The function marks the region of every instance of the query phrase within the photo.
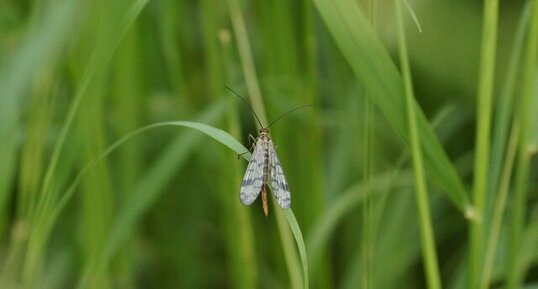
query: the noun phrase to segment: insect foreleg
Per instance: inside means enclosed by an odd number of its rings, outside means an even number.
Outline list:
[[[251,147],[252,150],[255,144],[256,144],[256,140],[258,140],[251,134],[249,134],[249,144]]]
[[[248,151],[245,152],[237,155],[238,160],[239,159],[244,155],[250,152]]]
[[[244,154],[250,153],[249,152],[254,150],[256,143],[257,139],[251,134],[249,134],[249,141],[250,151],[247,151],[243,153],[237,155],[239,160]]]

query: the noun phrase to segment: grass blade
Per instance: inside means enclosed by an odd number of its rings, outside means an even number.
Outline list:
[[[413,165],[414,173],[415,194],[417,203],[420,229],[421,244],[428,288],[437,289],[441,289],[441,282],[437,254],[435,250],[435,241],[429,207],[428,194],[425,176],[425,172],[415,110],[415,103],[411,72],[408,56],[405,32],[405,28],[402,15],[400,0],[394,0],[396,9],[396,14],[398,30],[398,45],[399,55],[404,82],[406,103],[407,121],[409,128],[411,153]]]
[[[259,118],[264,125],[268,124],[263,102],[262,96],[257,77],[253,57],[248,39],[248,35],[241,9],[239,0],[228,0],[228,9],[235,35],[243,71],[253,110],[256,111]],[[284,226],[283,219],[280,212],[277,212],[276,217],[279,231],[288,267],[288,272],[291,282],[291,288],[300,288],[299,276],[297,276],[299,261],[296,254],[290,249],[292,247],[289,229]],[[304,279],[306,279],[308,272],[304,272]],[[302,260],[303,265],[308,261]],[[307,286],[307,282],[302,282]],[[301,245],[297,245],[301,248]]]
[[[85,288],[110,262],[125,242],[131,237],[135,230],[138,222],[141,218],[164,192],[163,188],[174,176],[179,168],[184,165],[187,157],[201,140],[200,136],[182,134],[175,139],[154,163],[141,179],[134,186],[132,191],[128,193],[122,208],[116,216],[109,235],[107,239],[105,248],[94,262],[87,266],[76,288]],[[241,151],[245,148],[225,132],[202,123],[186,121],[171,121],[149,125],[136,130],[123,137],[110,146],[83,169],[77,177],[61,200],[60,205],[55,208],[55,217],[59,214],[71,198],[83,175],[98,162],[105,158],[126,142],[139,135],[153,129],[171,126],[176,126],[192,128],[212,137],[234,150]],[[204,121],[213,122],[225,112],[222,103],[217,103],[201,116]]]
[[[21,108],[18,104],[23,101],[24,94],[31,83],[33,77],[40,71],[59,56],[64,44],[67,40],[72,27],[76,19],[76,1],[67,0],[48,7],[48,13],[42,23],[37,24],[34,30],[30,32],[15,54],[5,59],[9,59],[0,73],[0,90],[3,94],[0,98],[0,138],[1,142],[0,149],[0,236],[3,232],[2,227],[6,216],[5,212],[13,177],[15,170],[16,151],[21,129],[19,122]]]
[[[375,34],[373,29],[363,15],[355,1],[349,0],[330,2],[319,0],[314,0],[318,11],[338,46],[351,67],[372,98],[373,102],[403,139],[409,142],[409,133],[406,127],[403,82],[389,54]],[[454,167],[451,163],[420,108],[416,106],[418,130],[421,136],[421,142],[425,160],[426,169],[431,180],[441,188],[458,209],[464,212],[467,217],[473,217],[473,211],[463,184]]]
[[[89,86],[97,75],[103,71],[115,52],[129,28],[141,12],[149,0],[137,0],[128,7],[116,30],[111,31],[111,43],[104,43],[97,47],[96,51],[92,55],[85,70],[80,84],[77,88],[77,93],[69,108],[66,118],[63,124],[49,163],[45,172],[42,186],[40,192],[40,196],[37,207],[32,218],[34,228],[30,237],[23,270],[23,279],[25,284],[34,284],[36,280],[42,260],[44,247],[50,233],[48,230],[52,224],[42,223],[46,220],[49,221],[55,218],[54,213],[52,213],[53,208],[58,197],[58,192],[53,188],[52,184],[58,165],[59,161],[65,142],[73,124],[83,98]]]
[[[294,236],[296,243],[298,247],[301,259],[301,263],[303,268],[303,288],[308,289],[309,287],[309,280],[308,276],[309,274],[307,256],[306,248],[300,227],[297,222],[295,216],[291,208],[285,211],[286,217]]]
[[[477,288],[480,276],[480,272],[482,265],[484,234],[484,209],[486,201],[486,193],[488,182],[488,170],[490,162],[490,134],[495,68],[496,45],[497,39],[498,0],[487,0],[484,6],[484,14],[482,30],[482,36],[477,103],[477,125],[475,140],[475,155],[473,183],[473,202],[476,210],[477,220],[472,221],[470,225],[470,235],[468,289]]]
[[[143,214],[155,201],[161,192],[152,188],[161,187],[165,180],[171,178],[172,174],[163,176],[162,171],[174,172],[169,166],[173,165],[176,166],[177,157],[172,157],[166,152],[163,157],[139,184],[124,205],[125,208],[130,208],[120,212],[113,227],[104,252],[91,268],[87,268],[77,287],[78,288],[85,288],[95,275],[104,269],[121,246],[133,232],[137,222]],[[62,206],[57,207],[54,215],[58,215],[73,193],[84,173],[97,162],[103,159],[124,143],[134,137],[149,130],[166,126],[180,126],[194,129],[203,133],[218,141],[246,159],[250,159],[250,153],[245,153],[247,150],[243,145],[225,131],[210,126],[202,123],[186,121],[172,121],[158,123],[141,128],[130,133],[113,144],[102,154],[86,166],[73,183],[61,202]],[[300,253],[302,266],[304,271],[304,288],[308,288],[308,266],[305,246],[300,228],[295,218],[291,209],[286,211],[287,220],[295,238]],[[175,148],[179,147],[183,150],[188,147],[195,147],[191,138],[187,145],[183,139],[180,143],[175,143],[170,147]],[[157,182],[162,184],[158,186],[150,185]]]
[[[535,91],[536,55],[538,48],[538,3],[534,0],[531,4],[531,19],[525,51],[525,64],[523,68],[523,90],[516,111],[516,122],[521,126],[520,131],[517,159],[515,174],[514,193],[512,209],[510,238],[508,267],[507,288],[512,289],[520,287],[527,269],[524,260],[528,252],[521,251],[522,247],[522,238],[524,230],[527,198],[529,185],[530,162],[532,155],[532,145],[530,141],[531,132],[529,130],[533,125],[530,121],[534,119],[531,115],[532,110],[533,98]]]

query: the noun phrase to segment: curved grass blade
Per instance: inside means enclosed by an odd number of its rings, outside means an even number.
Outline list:
[[[413,20],[420,34],[421,32],[422,34],[422,28],[419,21],[417,16],[412,7],[409,3],[409,2],[405,0],[401,0],[404,4],[409,13]]]
[[[409,152],[405,151],[398,159],[394,169],[391,173],[374,176],[370,185],[361,182],[351,187],[345,191],[332,203],[328,207],[325,214],[321,216],[313,227],[313,231],[308,235],[309,245],[308,250],[310,257],[310,270],[311,274],[316,274],[317,267],[321,253],[329,240],[331,234],[336,228],[344,216],[361,203],[369,194],[373,193],[374,188],[378,191],[383,192],[377,212],[373,219],[374,236],[378,234],[381,215],[386,202],[387,194],[391,189],[400,186],[407,187],[411,184],[410,179],[410,171],[402,169],[404,165],[409,159]],[[447,123],[446,119],[455,111],[454,107],[447,107],[439,112],[432,120],[432,125],[437,130],[442,122]]]
[[[402,137],[409,144],[409,134],[406,123],[403,80],[389,54],[360,10],[357,3],[352,0],[346,0],[331,2],[320,0],[314,0],[318,11],[339,48],[358,78],[360,79],[372,101],[386,118],[389,123]],[[424,159],[430,180],[442,189],[448,198],[469,218],[473,218],[473,210],[461,179],[433,131],[419,106],[415,104],[416,108],[418,129],[421,136],[421,143],[424,154]]]
[[[105,249],[95,266],[87,270],[80,281],[77,288],[85,288],[88,283],[95,272],[104,269],[121,246],[133,232],[137,221],[142,214],[146,210],[156,197],[157,193],[148,194],[144,186],[140,186],[145,189],[135,190],[135,193],[128,195],[133,196],[134,201],[127,201],[126,207],[131,208],[121,212],[117,219],[116,224],[113,228]],[[170,121],[149,125],[132,132],[123,137],[112,145],[92,162],[86,166],[69,189],[68,193],[62,203],[63,207],[74,191],[84,173],[97,162],[103,159],[131,138],[153,129],[166,126],[178,126],[192,128],[209,136],[223,144],[248,160],[250,157],[250,153],[243,153],[248,150],[227,132],[202,123],[186,121]],[[298,246],[304,271],[304,288],[308,288],[307,264],[306,249],[300,228],[290,208],[286,213],[287,218]]]
[[[307,251],[310,256],[310,273],[315,274],[318,264],[321,259],[321,252],[330,238],[331,233],[337,228],[337,225],[346,214],[361,203],[369,195],[376,191],[387,191],[392,188],[403,187],[408,187],[412,183],[409,181],[411,178],[409,171],[400,171],[398,168],[396,171],[372,177],[370,184],[359,183],[351,187],[347,190],[334,202],[328,206],[326,213],[322,216],[314,227],[315,229],[309,234],[308,239],[309,246]]]
[[[60,54],[69,35],[71,28],[76,20],[76,8],[75,1],[68,0],[59,2],[55,5],[50,5],[45,18],[35,29],[29,33],[27,38],[23,41],[14,54],[6,57],[6,62],[0,73],[0,90],[2,94],[0,100],[0,224],[3,224],[5,206],[8,201],[9,192],[15,170],[17,143],[21,129],[19,125],[20,109],[19,104],[28,88],[31,84],[32,78],[46,67],[45,63],[53,63]],[[2,233],[2,228],[0,228],[0,236]]]
[[[28,247],[25,258],[23,271],[22,275],[23,283],[31,285],[37,283],[37,277],[43,258],[45,245],[50,235],[50,230],[52,223],[48,224],[54,217],[53,211],[59,197],[59,191],[52,187],[53,180],[58,168],[61,154],[68,136],[74,123],[75,117],[88,88],[97,75],[102,72],[114,54],[128,30],[147,4],[149,0],[136,0],[129,6],[124,15],[119,21],[118,25],[113,31],[113,37],[110,43],[106,43],[97,46],[90,58],[82,76],[80,84],[77,88],[76,95],[70,105],[65,120],[63,124],[57,141],[54,146],[51,158],[45,171],[42,185],[40,189],[40,195],[35,212],[33,212],[31,219],[34,224],[29,238]]]
[[[309,280],[308,276],[309,274],[308,267],[307,254],[302,233],[293,212],[291,209],[285,210],[286,216],[287,219],[296,241],[299,251],[302,263],[303,271],[303,288],[309,289]]]

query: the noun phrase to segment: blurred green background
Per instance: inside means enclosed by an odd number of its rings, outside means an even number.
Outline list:
[[[405,2],[366,0],[261,1],[239,0],[100,0],[86,1],[64,0],[0,0],[0,288],[343,288],[538,288],[538,201],[536,155],[538,145],[536,75],[538,24],[538,1],[417,0]],[[257,135],[257,124],[246,106],[224,87],[228,86],[249,100],[264,125],[293,108],[310,103],[315,106],[287,115],[270,129],[291,190],[293,214],[271,205],[268,217],[263,216],[260,199],[248,207],[241,204],[237,195],[247,162],[226,146],[234,138],[249,149],[248,134]],[[231,137],[221,143],[194,129],[163,122],[180,120],[204,123],[229,133]],[[417,170],[426,171],[427,190],[415,190]],[[412,87],[408,72],[401,61],[408,55],[412,76]],[[299,229],[305,241],[295,240],[289,228]],[[418,139],[412,136],[410,119],[416,119]],[[405,106],[413,91],[417,105]],[[435,238],[429,248],[425,236]],[[437,253],[428,257],[428,248]]]

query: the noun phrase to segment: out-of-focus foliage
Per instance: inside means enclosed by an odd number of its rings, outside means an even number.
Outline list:
[[[537,143],[536,42],[538,31],[537,1],[501,1],[497,15],[486,8],[498,4],[493,0],[404,1],[404,23],[397,23],[393,1],[347,0],[252,1],[248,0],[128,0],[56,1],[0,0],[0,288],[304,288],[303,266],[308,266],[309,288],[427,288],[418,210],[415,198],[403,82],[398,54],[398,27],[404,24],[416,99],[417,124],[429,192],[429,208],[442,285],[446,288],[536,288],[538,284],[538,222],[536,162]],[[257,135],[257,123],[244,103],[226,89],[226,85],[247,98],[265,126],[285,112],[309,103],[315,106],[286,115],[270,129],[292,193],[292,212],[283,213],[278,206],[271,206],[268,218],[263,216],[260,200],[248,207],[241,204],[237,195],[247,162],[237,157],[238,145],[233,150],[192,128],[165,125],[174,120],[205,123],[226,132],[249,149],[249,134]],[[484,209],[476,207],[475,176],[478,128],[488,107],[477,107],[480,84],[492,89],[491,134],[485,141],[492,148],[488,158]],[[484,66],[484,41],[496,36],[495,67]],[[489,34],[482,21],[486,15],[496,20],[497,33]],[[307,259],[302,256],[293,238],[299,232],[303,233]],[[293,234],[286,220],[298,219]],[[412,21],[415,13],[422,31]],[[494,81],[482,80],[492,72]],[[222,135],[211,135],[222,142]],[[121,138],[121,145],[110,147]]]

